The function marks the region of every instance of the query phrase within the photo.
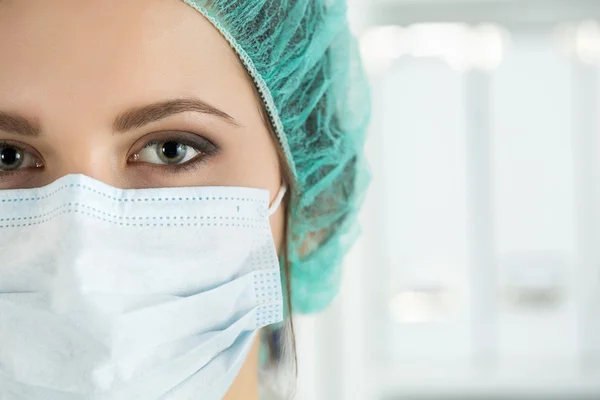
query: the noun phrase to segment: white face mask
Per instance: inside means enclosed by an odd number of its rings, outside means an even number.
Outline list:
[[[0,400],[84,400],[221,399],[237,375],[260,328],[283,320],[283,304],[278,261],[268,217],[278,208],[285,190],[281,190],[273,206],[269,209],[269,193],[265,190],[231,187],[206,187],[121,190],[81,175],[69,175],[45,187],[35,189],[0,191]]]

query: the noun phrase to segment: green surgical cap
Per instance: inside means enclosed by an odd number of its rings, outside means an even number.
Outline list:
[[[370,113],[370,102],[368,86],[359,56],[357,43],[348,26],[345,0],[183,0],[201,13],[218,29],[237,53],[256,85],[295,180],[295,191],[292,195],[288,233],[292,310],[304,313],[320,311],[332,301],[339,289],[343,256],[354,242],[358,232],[356,218],[369,178],[363,155],[364,140]]]

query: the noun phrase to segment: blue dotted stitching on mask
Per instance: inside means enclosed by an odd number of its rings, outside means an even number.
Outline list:
[[[137,202],[160,201],[202,201],[217,200],[236,201],[260,203],[267,203],[264,199],[237,197],[218,197],[214,196],[198,197],[155,197],[131,199],[114,197],[88,186],[80,184],[69,184],[60,187],[55,190],[54,191],[43,196],[34,197],[12,198],[1,199],[0,202],[4,203],[9,202],[19,202],[36,201],[48,198],[53,196],[59,192],[69,188],[79,188],[118,202]]]
[[[216,217],[204,216],[167,216],[155,217],[157,216],[149,217],[135,217],[119,216],[105,212],[87,205],[79,203],[66,203],[51,210],[46,213],[37,215],[36,216],[22,217],[0,218],[0,222],[33,220],[46,217],[64,208],[70,207],[75,208],[83,208],[88,209],[96,213],[102,214],[110,217],[127,220],[144,220],[169,219],[178,220],[191,219],[195,220],[212,219],[210,218],[216,219]],[[263,219],[240,217],[219,217],[220,220],[230,221],[245,221],[249,222],[260,223]]]
[[[140,227],[182,227],[186,226],[217,227],[239,227],[244,228],[271,229],[267,224],[233,224],[202,222],[182,222],[180,223],[175,221],[167,223],[139,223],[117,222],[89,212],[82,211],[75,209],[69,209],[57,213],[43,220],[33,222],[18,224],[10,224],[0,225],[0,229],[24,227],[39,225],[54,219],[61,215],[72,213],[79,213],[100,220],[117,225],[123,226]],[[110,216],[107,217],[117,219],[118,216]],[[151,217],[160,220],[164,217]]]
[[[257,303],[260,305],[256,312],[255,330],[265,326],[283,320],[283,297],[281,291],[280,275],[278,270],[272,270],[270,271],[256,271],[254,275],[254,286]]]
[[[283,300],[274,303],[266,304],[262,304],[257,308],[256,313],[255,329],[258,329],[264,326],[279,322],[283,320]]]
[[[279,322],[283,320],[283,305],[282,300],[275,303],[269,304],[265,304],[258,307],[256,314],[256,330],[264,326]]]

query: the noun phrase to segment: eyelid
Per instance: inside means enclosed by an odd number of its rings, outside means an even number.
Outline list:
[[[8,139],[0,139],[0,148],[5,147],[13,147],[31,154],[39,163],[44,164],[44,159],[38,151],[32,147],[22,142],[17,141]]]
[[[171,141],[176,141],[191,147],[196,148],[210,156],[219,150],[219,147],[211,141],[200,134],[184,131],[160,131],[147,134],[136,141],[129,152],[128,159],[133,155],[137,153],[150,144]]]

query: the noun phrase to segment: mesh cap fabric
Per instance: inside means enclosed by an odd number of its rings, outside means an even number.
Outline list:
[[[218,29],[238,55],[255,83],[294,178],[288,236],[291,271],[291,301],[294,312],[308,313],[322,310],[332,301],[339,289],[343,258],[359,233],[356,218],[369,178],[363,154],[364,141],[370,114],[370,102],[368,84],[359,55],[357,43],[348,26],[345,0],[183,0],[202,14]]]

